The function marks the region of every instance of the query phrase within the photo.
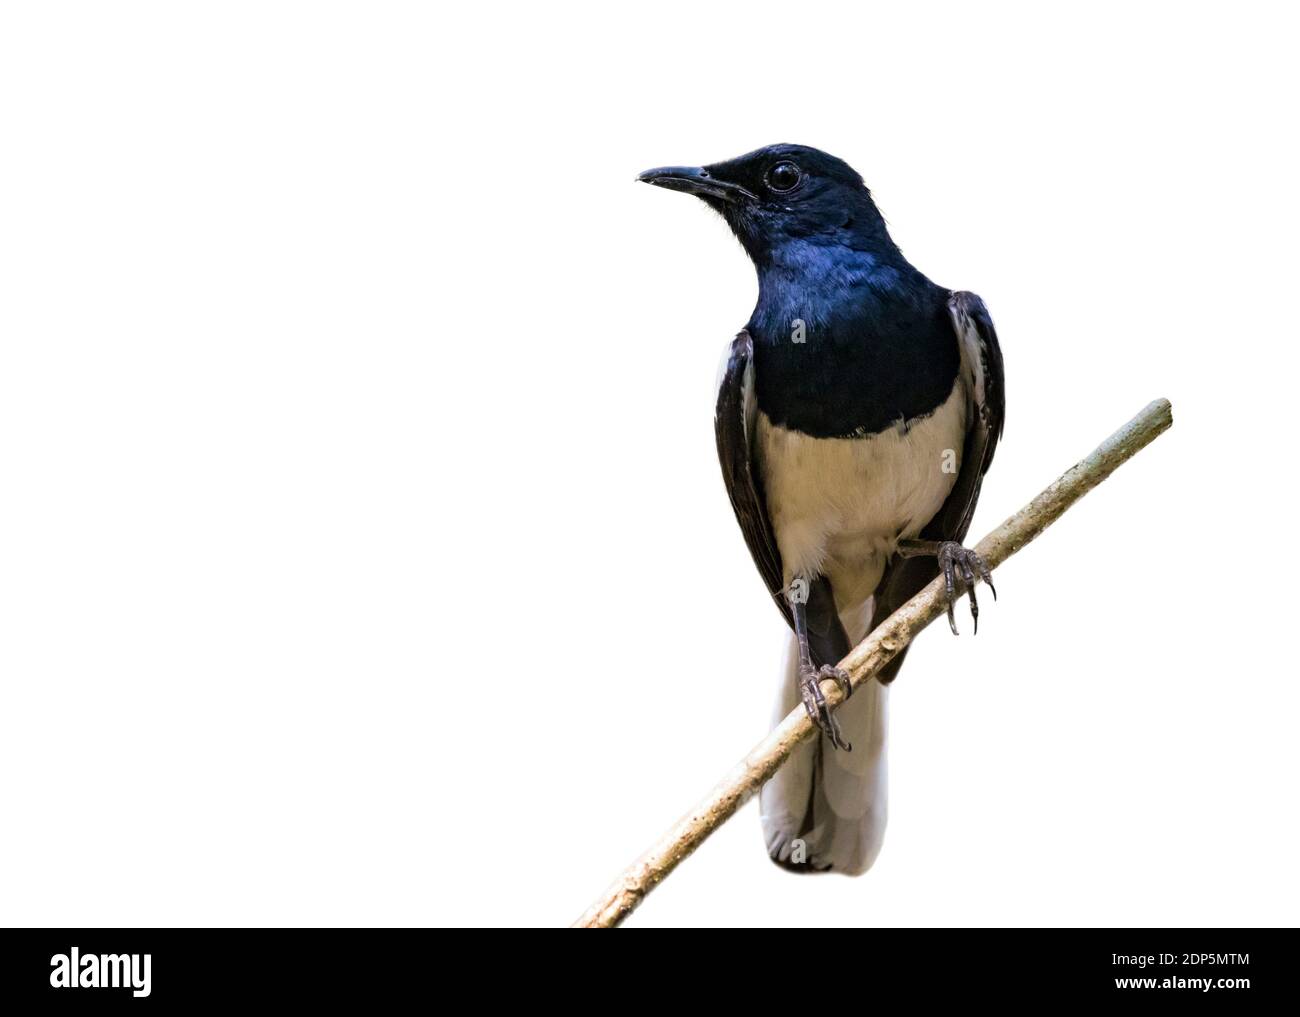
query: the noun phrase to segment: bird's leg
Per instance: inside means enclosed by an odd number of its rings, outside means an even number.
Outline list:
[[[958,634],[954,614],[956,576],[959,570],[969,593],[974,629],[977,634],[979,610],[975,590],[976,574],[988,585],[996,602],[997,596],[988,567],[978,553],[952,541],[901,540],[896,551],[903,558],[930,556],[936,557],[946,583],[947,601],[947,614],[951,630],[954,635]]]
[[[792,582],[785,593],[792,612],[799,656],[798,671],[800,697],[810,718],[830,739],[835,748],[851,752],[852,745],[844,739],[838,723],[830,710],[821,687],[821,681],[828,678],[834,680],[847,698],[852,691],[849,675],[838,667],[827,665],[817,668],[813,663],[809,644],[806,607],[809,584],[806,579],[799,578]]]

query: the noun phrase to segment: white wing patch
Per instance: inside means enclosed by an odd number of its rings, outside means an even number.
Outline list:
[[[986,365],[984,359],[983,344],[975,325],[960,300],[953,298],[948,301],[949,312],[959,343],[961,367],[960,377],[969,395],[972,410],[978,410],[982,417],[987,417],[986,378]]]
[[[743,400],[743,420],[748,444],[752,451],[753,447],[757,408],[754,378],[754,366],[752,356],[747,363],[742,378]],[[715,393],[721,389],[732,355],[733,343],[729,342],[723,350],[715,381]]]

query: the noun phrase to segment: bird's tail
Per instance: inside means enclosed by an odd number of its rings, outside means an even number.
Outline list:
[[[835,713],[845,738],[852,744],[852,752],[836,750],[825,735],[800,745],[787,763],[760,791],[760,812],[769,855],[779,865],[797,872],[835,871],[856,876],[871,867],[882,845],[887,815],[887,778],[886,743],[888,687],[872,680],[861,687]],[[797,645],[792,636],[786,652],[784,679],[776,710],[776,723],[799,705]]]

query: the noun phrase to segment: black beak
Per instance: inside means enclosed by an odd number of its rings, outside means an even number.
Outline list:
[[[639,181],[670,189],[729,202],[737,202],[744,199],[755,200],[755,195],[739,185],[712,177],[707,167],[683,167],[677,166],[655,168],[643,172],[636,177]]]

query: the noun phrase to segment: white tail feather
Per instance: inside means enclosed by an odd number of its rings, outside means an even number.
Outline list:
[[[852,743],[852,752],[836,751],[824,735],[800,746],[781,770],[760,791],[760,808],[767,848],[773,860],[792,868],[858,874],[869,868],[880,851],[887,819],[887,779],[886,744],[888,688],[871,680],[834,712],[844,735]],[[776,722],[800,705],[797,646],[792,635],[786,653],[784,681],[776,710]]]

